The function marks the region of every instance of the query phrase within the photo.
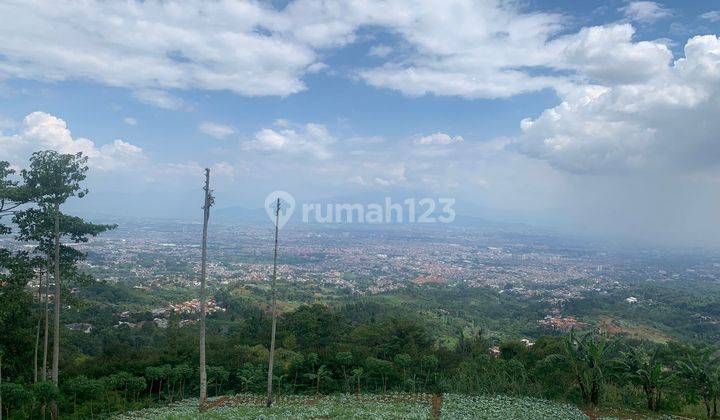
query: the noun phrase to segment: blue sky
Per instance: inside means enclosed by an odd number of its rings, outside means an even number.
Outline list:
[[[42,148],[86,152],[91,156],[90,195],[77,209],[101,213],[183,217],[193,216],[204,167],[212,167],[219,207],[259,207],[270,190],[291,191],[300,201],[354,196],[455,196],[460,211],[480,217],[552,225],[580,233],[623,234],[663,243],[716,244],[718,200],[717,93],[720,81],[720,3],[709,1],[511,1],[429,0],[375,1],[207,2],[196,0],[183,2],[89,2],[85,5],[46,1],[0,3],[0,157],[22,168],[30,152]]]

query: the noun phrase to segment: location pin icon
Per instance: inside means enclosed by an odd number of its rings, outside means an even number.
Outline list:
[[[279,197],[281,203],[280,207],[280,211],[278,219],[278,228],[282,228],[290,219],[295,209],[295,202],[294,198],[290,193],[283,191],[274,191],[267,196],[265,200],[265,209],[269,217],[274,224],[275,220],[275,212],[277,200]]]

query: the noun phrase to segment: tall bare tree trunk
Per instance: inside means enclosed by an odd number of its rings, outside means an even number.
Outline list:
[[[276,209],[275,213],[276,217],[275,230],[275,238],[273,264],[273,270],[271,290],[271,305],[272,317],[271,338],[267,382],[267,399],[266,403],[267,407],[271,407],[273,400],[273,372],[275,344],[277,317],[276,302],[276,288],[277,266],[278,244],[279,219],[280,203],[280,198],[278,198],[276,204]]]
[[[49,343],[49,303],[48,299],[49,285],[49,276],[50,264],[48,263],[46,272],[45,295],[44,305],[45,309],[44,324],[44,333],[43,356],[43,362],[41,370],[42,372],[42,381],[46,381],[48,379],[47,372],[48,345]]]
[[[0,353],[0,390],[2,387],[2,353]],[[3,416],[2,399],[2,394],[0,391],[0,420],[2,420]]]
[[[213,199],[210,188],[210,169],[206,168],[205,173],[205,185],[204,189],[205,193],[203,210],[204,210],[201,262],[200,308],[200,331],[199,342],[200,386],[199,409],[202,410],[205,404],[207,397],[206,351],[206,294],[205,289],[206,285],[207,263],[207,245],[208,227],[210,207],[213,203]]]
[[[33,374],[33,382],[37,384],[38,378],[38,361],[39,347],[40,331],[42,316],[39,316],[37,322],[34,352],[33,367],[34,365]],[[45,272],[39,277],[38,292],[37,291],[38,302],[39,306],[42,302],[41,298],[42,286],[42,280]]]
[[[0,390],[2,387],[2,353],[0,353]],[[2,420],[3,416],[2,399],[2,394],[0,391],[0,420]]]
[[[59,203],[56,203],[54,208],[55,212],[54,217],[54,237],[55,241],[54,252],[54,261],[55,293],[55,303],[53,346],[52,371],[52,380],[57,387],[59,383],[60,325],[61,297],[60,262],[60,238],[59,217],[60,219]],[[57,420],[59,415],[56,401],[51,401],[51,411],[53,419]]]
[[[39,315],[36,327],[36,333],[34,349],[33,370],[33,383],[38,383],[38,370],[39,372],[38,363],[39,346],[40,338],[40,333],[41,323],[42,317]]]

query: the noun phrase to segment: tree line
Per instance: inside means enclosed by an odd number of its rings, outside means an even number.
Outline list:
[[[20,171],[19,180],[11,178],[15,173],[8,162],[0,161],[0,234],[11,234],[15,228],[16,240],[33,244],[32,251],[12,251],[0,248],[0,266],[5,273],[2,280],[2,302],[14,305],[6,316],[14,317],[14,323],[21,323],[37,317],[32,376],[35,383],[51,380],[56,388],[59,382],[61,329],[60,324],[63,294],[63,280],[81,282],[91,280],[77,270],[77,263],[85,258],[84,254],[62,242],[81,243],[116,226],[90,223],[81,218],[63,213],[61,207],[71,197],[83,198],[89,192],[80,184],[85,180],[88,169],[87,158],[81,154],[63,154],[50,150],[32,153],[28,168]],[[0,352],[11,364],[5,368],[12,373],[20,367],[14,365],[16,360],[22,360],[21,347],[16,346],[27,338],[18,336],[16,341],[3,334],[3,343]],[[44,314],[31,313],[28,304],[30,297],[25,292],[28,282],[37,279],[38,301],[45,300]],[[49,311],[47,307],[50,276],[54,282],[52,335],[49,334]],[[44,318],[43,352],[42,365],[38,368],[40,328],[40,318]],[[53,417],[59,417],[56,399],[50,398],[42,407],[49,406]],[[3,327],[12,337],[23,329],[3,322]],[[2,224],[2,218],[11,217],[12,225]],[[52,354],[48,356],[48,342],[52,343]],[[44,278],[45,290],[41,287]]]
[[[674,342],[660,344],[610,336],[591,331],[539,337],[532,345],[514,340],[500,342],[458,330],[454,346],[439,346],[425,321],[387,307],[384,315],[365,317],[366,304],[359,303],[335,308],[322,305],[306,305],[280,315],[273,377],[275,394],[389,393],[390,392],[489,394],[538,397],[583,405],[681,414],[716,418],[719,386],[718,363],[711,348],[699,348]],[[65,416],[80,418],[162,404],[199,395],[198,329],[182,328],[176,320],[165,330],[148,323],[141,332],[125,326],[106,329],[93,339],[109,345],[91,356],[79,357],[68,363],[58,389],[51,382],[5,381],[2,388],[5,413],[11,418],[28,418],[40,416],[42,405],[56,400]],[[270,314],[241,300],[227,298],[223,303],[229,311],[209,318],[207,337],[207,397],[239,393],[261,394],[266,391],[268,367]],[[67,336],[77,346],[88,345],[83,333]],[[148,340],[139,344],[134,338],[140,333]],[[496,344],[500,349],[496,355],[491,350]]]

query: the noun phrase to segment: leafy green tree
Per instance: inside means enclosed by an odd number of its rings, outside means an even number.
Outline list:
[[[517,359],[518,360],[524,360],[528,351],[526,345],[519,341],[515,340],[505,342],[500,345],[500,357],[505,360]]]
[[[345,393],[349,391],[349,380],[347,370],[352,364],[353,360],[353,356],[351,352],[338,352],[335,356],[335,360],[337,364],[341,367],[341,371],[342,371],[345,389]]]
[[[131,393],[133,402],[136,402],[138,397],[141,392],[147,388],[146,378],[142,377],[135,376],[128,380],[127,385],[127,390]]]
[[[3,217],[11,215],[21,206],[29,201],[27,190],[16,181],[9,179],[16,172],[10,166],[9,162],[5,161],[0,161],[0,235],[11,233],[10,227],[2,224]]]
[[[244,391],[253,392],[261,391],[263,385],[262,381],[266,373],[265,369],[263,365],[246,362],[236,375]]]
[[[60,337],[61,286],[60,269],[60,243],[61,239],[60,224],[60,206],[69,198],[75,196],[82,197],[88,192],[79,185],[85,179],[87,170],[87,157],[83,157],[81,153],[75,155],[65,154],[49,151],[35,152],[30,159],[30,168],[22,171],[22,176],[25,182],[25,187],[33,201],[41,207],[46,215],[51,215],[53,219],[52,237],[54,244],[54,251],[53,258],[55,282],[55,310],[52,371],[51,376],[54,383],[58,384],[59,367]],[[55,404],[53,404],[53,414],[56,419],[58,414]]]
[[[34,396],[35,401],[43,407],[48,406],[52,401],[56,401],[60,394],[59,390],[55,384],[51,381],[42,381],[36,383],[32,385],[32,392]]]
[[[206,369],[208,369],[208,384],[214,386],[215,390],[215,395],[219,395],[220,391],[224,385],[228,382],[230,374],[224,367],[220,366],[210,366]]]
[[[279,349],[277,354],[278,360],[278,367],[282,367],[282,375],[288,378],[292,377],[292,383],[290,385],[293,393],[295,391],[298,385],[298,377],[301,373],[305,364],[305,359],[303,355],[293,351],[281,348]]]
[[[122,392],[123,400],[124,402],[128,400],[129,394],[132,395],[132,388],[134,384],[135,377],[129,372],[122,371],[111,375],[105,378],[105,382],[107,389],[115,391]]]
[[[92,415],[93,409],[92,401],[100,396],[104,391],[106,386],[103,381],[87,378],[84,374],[69,378],[64,384],[63,389],[66,394],[72,397],[73,402],[74,412],[77,412],[77,403],[86,401],[89,402],[89,407]],[[117,386],[116,379],[111,382],[110,386]]]
[[[61,212],[60,208],[69,198],[74,197],[83,198],[89,191],[81,186],[81,182],[85,180],[87,169],[87,158],[80,153],[76,154],[62,154],[55,151],[48,150],[32,153],[29,167],[21,172],[27,197],[39,206],[42,216],[38,221],[43,227],[52,216],[53,225],[52,232],[55,291],[55,308],[52,368],[51,378],[57,385],[59,378],[60,332],[61,288],[61,264],[60,260],[62,231],[61,227]],[[57,407],[55,403],[51,404],[54,418],[58,417]],[[95,234],[99,233],[110,228],[108,225],[95,229]],[[79,240],[87,238],[87,234],[73,238]],[[74,218],[70,223],[79,223],[82,219]],[[65,233],[73,231],[66,227]],[[87,228],[89,224],[82,224]]]
[[[316,353],[322,357],[332,356],[340,337],[345,329],[345,323],[342,317],[325,305],[317,304],[311,305],[303,305],[293,312],[286,315],[283,320],[288,331],[291,331],[299,347],[305,350]]]
[[[360,395],[361,389],[361,383],[362,379],[366,376],[365,370],[361,367],[356,367],[358,368],[353,369],[351,373],[351,379],[355,382],[356,386],[356,393]]]
[[[22,412],[27,415],[34,401],[33,393],[20,384],[9,382],[3,382],[0,386],[0,393],[2,404],[0,408],[4,410],[6,418],[11,418],[10,414],[14,412],[18,414]]]
[[[31,377],[32,360],[27,356],[32,354],[33,338],[33,329],[32,298],[27,289],[27,285],[34,275],[34,262],[26,252],[13,253],[6,249],[0,249],[0,312],[0,350],[5,354],[4,358],[6,374],[12,377],[24,376]]]
[[[439,361],[437,357],[433,355],[425,355],[421,358],[421,362],[420,364],[422,372],[424,372],[424,380],[423,385],[427,390],[428,383],[431,377],[434,373],[437,368]]]
[[[365,361],[365,366],[367,370],[368,374],[377,378],[381,379],[382,389],[384,393],[387,389],[387,383],[389,375],[391,375],[393,371],[393,366],[391,362],[373,357],[368,357]]]
[[[153,384],[158,383],[158,402],[161,398],[163,389],[163,383],[169,378],[171,371],[171,366],[167,365],[161,366],[155,366],[149,367],[145,369],[145,376],[151,383],[150,385],[152,390]]]
[[[184,398],[185,392],[185,388],[187,381],[191,379],[193,375],[193,369],[188,365],[183,363],[172,367],[170,371],[168,380],[171,384],[171,395],[170,399],[172,400],[175,393],[179,393],[180,398]]]
[[[412,365],[413,361],[411,355],[404,353],[395,355],[394,360],[395,365],[401,370],[402,375],[403,387],[405,387],[407,380],[407,369]]]

